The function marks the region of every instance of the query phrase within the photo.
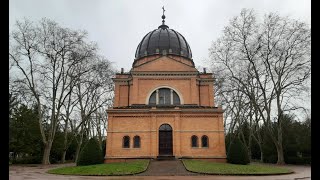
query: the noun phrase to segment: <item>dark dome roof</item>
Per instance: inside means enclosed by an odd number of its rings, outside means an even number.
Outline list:
[[[136,60],[141,58],[144,57],[159,54],[168,54],[180,56],[190,59],[192,62],[192,55],[191,50],[189,45],[185,39],[181,34],[174,30],[169,28],[167,25],[163,24],[156,29],[148,33],[144,36],[142,40],[139,44],[136,50],[135,57]]]

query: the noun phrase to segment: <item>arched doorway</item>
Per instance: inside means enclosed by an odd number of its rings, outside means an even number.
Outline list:
[[[172,127],[168,124],[162,124],[159,128],[159,156],[171,156],[173,155],[173,151],[172,134]]]

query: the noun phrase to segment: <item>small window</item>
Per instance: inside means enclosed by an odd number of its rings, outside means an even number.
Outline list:
[[[203,135],[201,139],[202,143],[202,147],[208,147],[208,137],[204,135],[204,137]]]
[[[191,137],[192,145],[192,147],[198,147],[198,137],[194,135]]]
[[[134,139],[134,148],[140,148],[140,137],[139,136],[135,136]]]
[[[130,137],[128,136],[124,136],[123,139],[123,148],[129,148],[130,146]]]

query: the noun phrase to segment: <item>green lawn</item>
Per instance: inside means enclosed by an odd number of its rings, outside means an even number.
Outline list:
[[[149,160],[137,160],[135,161],[125,162],[111,163],[94,165],[82,166],[65,167],[54,169],[49,170],[48,173],[54,174],[75,175],[129,175],[139,173],[144,171],[148,168]]]
[[[270,165],[255,165],[251,164],[245,165],[240,165],[225,163],[216,163],[198,160],[183,160],[183,163],[187,170],[193,172],[211,174],[232,175],[257,175],[282,174],[286,174],[294,172],[289,169],[284,168]]]

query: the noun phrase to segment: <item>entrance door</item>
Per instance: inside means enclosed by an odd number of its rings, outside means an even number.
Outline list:
[[[159,129],[159,155],[162,156],[171,156],[173,155],[173,151],[172,134],[172,129],[170,125],[168,124],[162,124]]]

